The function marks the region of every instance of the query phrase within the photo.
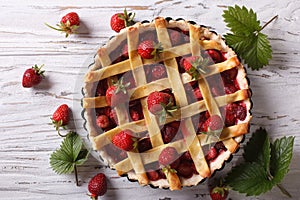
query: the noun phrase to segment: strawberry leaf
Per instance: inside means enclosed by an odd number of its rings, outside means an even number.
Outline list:
[[[245,193],[248,196],[256,196],[266,192],[272,189],[273,185],[274,186],[272,182],[268,180],[268,177],[263,165],[260,164],[255,162],[253,163],[246,162],[236,167],[228,174],[226,178],[226,182],[232,189],[241,193]]]
[[[245,147],[244,157],[246,161],[251,162],[259,162],[264,163],[265,169],[267,169],[269,168],[270,158],[270,142],[267,133],[265,129],[259,129],[255,132],[254,132],[251,138]]]
[[[266,130],[261,128],[254,133],[245,148],[244,159],[245,157],[246,162],[234,167],[232,171],[228,174],[226,178],[226,182],[232,189],[237,191],[241,193],[244,193],[248,196],[259,195],[268,191],[272,189],[276,184],[285,195],[290,196],[290,195],[280,184],[280,183],[289,170],[289,166],[292,158],[294,139],[294,137],[284,137],[280,139],[275,140],[273,144],[270,143]]]
[[[228,10],[225,10],[223,14],[224,20],[227,24],[227,27],[229,27],[231,32],[236,33],[249,34],[247,33],[252,32],[259,31],[261,27],[260,26],[260,21],[257,20],[257,18],[256,14],[252,9],[248,10],[247,8],[243,6],[242,8],[236,5],[235,7],[228,7]]]
[[[270,171],[274,178],[273,180],[276,184],[280,183],[289,170],[289,166],[292,158],[293,151],[294,137],[289,136],[291,137],[284,137],[280,139],[275,140],[275,141],[271,146],[271,156]]]
[[[88,151],[83,149],[82,150],[83,143],[79,136],[74,132],[70,132],[64,139],[61,144],[59,149],[52,153],[50,157],[50,165],[51,167],[56,173],[61,174],[69,174],[73,172],[75,167],[75,165],[80,165],[84,163],[88,156]]]
[[[261,27],[260,22],[257,18],[256,13],[252,9],[248,10],[247,8],[243,7],[236,6],[234,7],[229,7],[227,11],[226,9],[223,14],[224,21],[232,33],[224,35],[226,41],[228,45],[232,47],[237,53],[248,65],[248,66],[254,70],[258,70],[264,66],[268,65],[269,61],[272,57],[272,51],[270,43],[266,35],[260,32],[265,26]],[[276,16],[269,21],[266,25],[276,18]]]

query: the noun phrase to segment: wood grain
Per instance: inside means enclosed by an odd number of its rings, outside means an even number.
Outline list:
[[[3,0],[0,3],[0,74],[0,86],[1,90],[0,109],[1,113],[0,118],[0,199],[88,199],[87,192],[87,181],[98,172],[104,172],[108,178],[108,192],[103,199],[152,199],[171,200],[209,199],[208,186],[214,182],[215,178],[223,176],[231,169],[232,165],[240,160],[243,148],[237,153],[232,162],[226,164],[223,172],[217,172],[213,178],[195,187],[185,188],[181,191],[172,192],[148,187],[141,187],[135,182],[129,182],[126,178],[117,176],[116,172],[108,169],[92,157],[88,161],[84,166],[79,167],[81,186],[76,188],[74,175],[56,175],[49,166],[49,156],[59,145],[61,140],[49,124],[51,115],[58,105],[65,103],[72,107],[78,106],[80,92],[77,88],[86,69],[90,57],[95,53],[97,48],[105,43],[114,33],[109,26],[110,17],[113,13],[122,11],[125,7],[136,12],[137,20],[152,19],[157,15],[176,18],[182,17],[209,26],[220,34],[228,32],[222,19],[222,12],[226,7],[236,4],[233,0],[222,1],[164,0],[133,1],[107,0],[98,1],[92,0],[64,1],[52,0],[31,1],[17,0],[13,1]],[[289,0],[281,1],[263,0],[261,1],[244,1],[237,4],[253,8],[258,14],[258,18],[264,23],[278,13],[279,18],[267,27],[263,32],[269,36],[273,50],[273,58],[268,66],[259,71],[248,70],[248,75],[253,93],[253,117],[251,132],[255,131],[259,127],[265,127],[271,134],[272,139],[283,136],[296,136],[293,158],[290,171],[282,183],[293,196],[293,199],[299,199],[300,159],[300,141],[299,137],[300,117],[300,106],[299,102],[300,88],[300,36],[300,6],[299,1]],[[61,34],[46,27],[45,22],[55,25],[63,14],[72,11],[79,12],[82,22],[79,34],[66,38]],[[39,86],[31,89],[24,89],[21,85],[22,75],[25,69],[35,64],[45,64],[46,78]],[[235,192],[230,192],[230,199],[246,199],[250,200],[275,199],[286,199],[276,187],[272,191],[258,197],[246,197]],[[74,117],[75,125],[78,119],[75,112]]]

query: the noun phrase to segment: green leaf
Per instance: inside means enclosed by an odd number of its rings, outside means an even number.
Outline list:
[[[275,185],[278,186],[281,191],[288,196],[291,195],[279,184],[288,172],[290,163],[292,158],[293,151],[294,137],[285,137],[276,140],[272,145],[269,140],[268,135],[265,129],[261,128],[254,132],[248,143],[246,144],[245,148],[245,152],[243,155],[246,161],[246,162],[234,167],[232,171],[227,175],[225,182],[235,190],[241,193],[245,193],[247,195],[259,195],[268,191],[272,189]]]
[[[78,165],[82,165],[87,159],[89,154],[88,150],[84,149],[82,150],[81,150],[76,160],[75,164]]]
[[[268,179],[268,176],[263,166],[255,162],[253,163],[246,162],[238,166],[233,168],[231,172],[227,175],[225,182],[225,183],[229,185],[232,189],[241,193],[245,193],[248,196],[257,196],[268,191],[272,189],[273,185]]]
[[[236,35],[228,33],[224,36],[227,43],[230,46],[237,52],[241,55],[246,51],[246,47],[249,45],[248,40],[252,40],[243,35]]]
[[[254,33],[252,32],[258,31],[261,29],[260,25],[260,21],[257,20],[257,18],[256,14],[252,9],[248,10],[247,8],[243,6],[242,8],[236,5],[235,7],[228,7],[228,10],[225,10],[223,15],[224,20],[227,24],[227,27],[229,27],[231,32],[236,33],[240,33],[247,34],[250,32]]]
[[[232,47],[237,53],[248,65],[248,67],[252,68],[253,70],[257,70],[268,64],[270,59],[272,58],[272,51],[269,40],[266,35],[260,32],[262,29],[256,15],[252,9],[248,10],[247,8],[243,7],[236,6],[234,7],[229,7],[228,10],[225,10],[223,16],[228,28],[230,28],[231,33],[229,33],[224,36],[226,41],[228,45]]]
[[[75,133],[74,132],[70,132],[64,139],[60,146],[61,147],[51,154],[50,159],[50,165],[55,172],[59,174],[68,174],[73,172],[74,170],[75,165],[79,165],[84,163],[84,162],[87,158],[88,154],[88,150],[82,150],[83,143],[79,136]]]
[[[249,45],[247,47],[247,51],[245,51],[242,55],[242,56],[245,61],[253,70],[257,70],[268,64],[270,59],[272,58],[272,50],[268,39],[266,35],[262,33],[258,33],[257,35],[253,35],[249,41]]]
[[[271,170],[270,171],[274,178],[273,181],[276,184],[280,183],[289,170],[289,166],[292,158],[294,141],[294,137],[290,136],[291,137],[284,137],[280,139],[275,140],[275,141],[271,146],[271,161],[270,165]]]
[[[269,170],[270,156],[270,142],[267,133],[265,129],[260,128],[253,133],[252,136],[249,141],[245,147],[244,158],[247,162],[257,162],[262,163],[266,170]]]

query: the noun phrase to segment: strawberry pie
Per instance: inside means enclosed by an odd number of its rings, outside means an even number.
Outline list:
[[[96,55],[94,64],[90,66],[85,78],[83,105],[86,125],[93,148],[100,156],[103,161],[112,168],[121,176],[125,175],[131,180],[136,180],[142,185],[179,190],[184,186],[192,186],[211,176],[216,170],[221,168],[226,160],[237,150],[244,136],[248,132],[251,118],[250,109],[251,109],[250,92],[245,70],[234,51],[225,44],[221,37],[207,28],[184,20],[158,17],[151,22],[146,21],[137,23],[122,30],[105,45],[99,49]]]

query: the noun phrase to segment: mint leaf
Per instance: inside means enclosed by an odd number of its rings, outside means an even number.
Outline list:
[[[73,172],[76,164],[78,165],[82,164],[86,160],[88,155],[88,151],[86,150],[82,150],[83,143],[79,136],[75,133],[74,132],[70,132],[64,139],[60,146],[61,147],[51,154],[50,159],[50,165],[55,172],[59,174],[68,174]]]
[[[259,195],[268,191],[273,187],[273,183],[268,180],[268,176],[264,168],[264,166],[255,162],[253,163],[246,162],[238,166],[233,168],[231,172],[227,175],[225,183],[231,187],[232,187],[232,189],[241,193],[245,193],[248,196],[255,196]]]
[[[270,161],[271,154],[270,156],[271,151],[270,146],[270,142],[267,133],[265,129],[260,128],[253,133],[252,136],[249,141],[245,147],[244,158],[247,162],[257,162],[262,163],[266,171],[269,173]]]
[[[223,15],[222,16],[224,17],[224,21],[227,23],[227,27],[229,27],[231,32],[239,34],[240,33],[247,35],[247,34],[255,32],[260,30],[260,21],[257,20],[257,16],[255,12],[251,9],[249,10],[245,7],[240,8],[240,7],[236,5],[235,7],[228,7],[228,10],[225,10]]]
[[[271,145],[271,162],[270,171],[273,176],[274,177],[273,182],[277,184],[281,182],[284,177],[288,172],[289,170],[289,166],[292,158],[294,139],[295,138],[291,136],[289,137],[284,137],[280,139],[275,140],[274,144]]]
[[[224,35],[226,41],[228,45],[232,47],[237,53],[245,62],[248,66],[254,70],[257,70],[268,64],[270,59],[272,58],[272,51],[269,40],[265,34],[261,33],[262,29],[266,26],[261,27],[260,22],[257,18],[256,13],[251,9],[249,10],[243,6],[243,7],[236,6],[227,8],[229,9],[224,11],[223,15],[222,15],[227,26],[232,33]],[[273,17],[270,21],[265,24],[267,25],[277,17]]]

